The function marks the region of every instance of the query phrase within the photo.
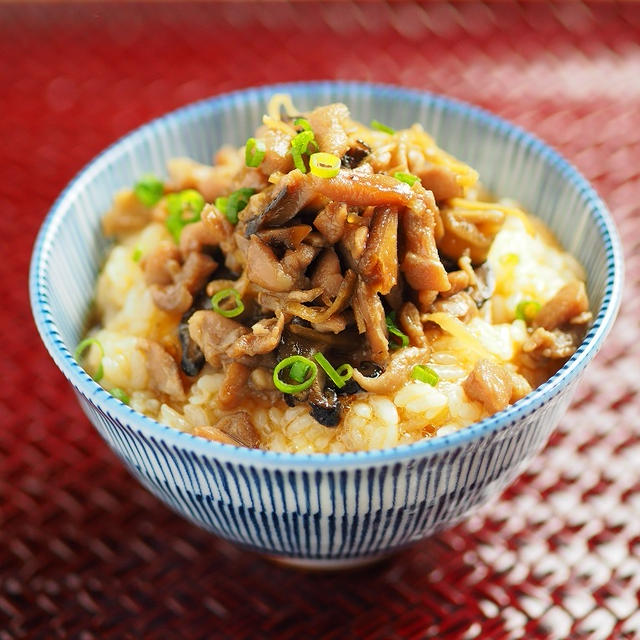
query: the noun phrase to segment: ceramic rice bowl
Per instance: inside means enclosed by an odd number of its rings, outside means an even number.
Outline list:
[[[455,524],[503,490],[543,446],[567,408],[578,381],[610,330],[620,301],[622,262],[618,239],[608,211],[584,178],[553,150],[529,134],[481,110],[450,99],[410,90],[365,84],[323,82],[262,87],[216,97],[186,107],[143,126],[111,146],[82,170],[56,201],[39,234],[32,258],[30,280],[31,303],[37,327],[52,358],[71,384],[86,415],[112,449],[143,485],[179,514],[226,540],[297,565],[327,568],[344,567],[372,560]],[[553,377],[514,405],[485,420],[451,434],[387,450],[352,453],[305,455],[239,448],[199,438],[157,423],[125,406],[92,380],[72,357],[85,328],[85,318],[108,243],[102,235],[100,221],[115,191],[149,171],[164,176],[167,159],[183,155],[208,163],[214,151],[225,143],[240,145],[252,134],[273,93],[289,92],[295,105],[304,110],[333,101],[345,101],[355,118],[365,123],[375,118],[397,128],[420,122],[442,147],[478,170],[484,185],[497,196],[509,196],[543,219],[560,241],[585,267],[594,321],[579,349]]]

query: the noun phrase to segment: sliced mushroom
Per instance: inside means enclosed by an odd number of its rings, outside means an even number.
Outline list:
[[[193,377],[199,374],[205,363],[205,358],[203,353],[199,346],[193,341],[190,335],[187,322],[181,322],[178,330],[178,334],[182,350],[181,363],[181,367],[184,373],[188,376]]]
[[[182,316],[178,329],[178,336],[180,343],[182,352],[180,365],[182,370],[187,376],[192,377],[198,375],[204,366],[206,360],[202,351],[198,345],[191,337],[189,331],[188,322],[190,318],[196,311],[201,310],[211,309],[211,299],[205,288],[195,295],[192,305]]]
[[[245,222],[245,236],[248,237],[264,228],[280,226],[292,219],[314,196],[314,184],[309,180],[308,175],[302,173],[296,169],[284,176],[274,191],[270,193],[270,198],[257,213],[253,207],[247,207],[238,217]]]
[[[310,414],[315,420],[324,426],[331,427],[335,427],[339,424],[341,416],[341,403],[335,390],[330,387],[325,387],[322,393],[312,388],[312,392],[308,395],[308,400],[310,407]]]
[[[341,162],[342,166],[349,169],[354,169],[359,166],[362,162],[371,152],[371,148],[361,140],[357,139],[350,146],[342,157]]]

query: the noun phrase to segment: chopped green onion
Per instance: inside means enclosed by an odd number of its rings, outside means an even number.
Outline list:
[[[515,315],[516,319],[522,320],[527,323],[532,321],[540,310],[541,306],[539,302],[532,300],[524,300],[518,304],[515,311]]]
[[[146,174],[134,185],[134,192],[137,197],[145,206],[150,207],[154,206],[162,197],[164,193],[164,185],[154,174]]]
[[[226,216],[229,198],[225,196],[221,196],[216,198],[214,202],[214,206],[222,213]]]
[[[401,344],[392,344],[390,345],[392,349],[396,349],[402,347],[407,347],[409,344],[409,340],[408,336],[401,331],[395,324],[395,319],[396,315],[394,310],[388,314],[385,319],[387,328],[390,334],[400,339]]]
[[[295,127],[300,127],[305,131],[311,131],[311,127],[310,124],[306,118],[300,117],[295,119],[293,123]]]
[[[212,296],[211,301],[213,310],[224,317],[231,318],[238,316],[244,311],[244,306],[239,292],[232,288],[227,288],[219,291]],[[220,304],[229,298],[233,298],[235,302],[235,306],[229,309],[221,308]]]
[[[370,124],[371,128],[391,135],[395,133],[394,129],[376,120],[372,120]]]
[[[187,189],[176,193],[170,194],[167,199],[167,207],[170,214],[179,215],[191,214],[191,218],[184,218],[190,222],[194,222],[198,219],[201,212],[205,205],[205,201],[202,195],[194,189]]]
[[[294,162],[295,167],[303,173],[307,173],[307,169],[301,155],[308,153],[310,144],[314,146],[317,151],[318,146],[314,138],[313,132],[309,129],[301,132],[292,138],[291,143],[291,152]]]
[[[340,158],[334,154],[323,152],[316,152],[311,155],[309,159],[310,170],[312,174],[322,178],[331,178],[336,176],[340,170],[341,162]]]
[[[314,133],[309,129],[301,132],[292,138],[291,143],[292,147],[300,150],[301,153],[306,153],[310,144],[313,144],[317,149],[317,144],[315,141]]]
[[[303,173],[306,173],[307,171],[306,167],[302,158],[302,155],[298,149],[292,148],[291,152],[295,167]]]
[[[289,369],[289,377],[294,381],[298,383],[304,382],[307,377],[310,367],[305,363],[300,361],[296,361]]]
[[[418,176],[416,176],[410,173],[402,172],[394,172],[393,177],[409,185],[409,186],[413,186],[415,182],[420,180]]]
[[[94,345],[99,349],[100,355],[100,360],[99,365],[93,377],[93,378],[97,383],[103,377],[104,371],[102,361],[104,354],[104,350],[102,344],[95,338],[84,338],[77,346],[74,352],[74,357],[76,361],[80,362],[82,355],[86,349],[92,345]]]
[[[205,205],[205,201],[202,195],[197,191],[193,189],[187,189],[180,192],[172,193],[167,196],[167,204],[168,216],[166,220],[166,225],[177,244],[179,242],[182,229],[189,224],[199,221],[201,212]]]
[[[311,360],[299,355],[295,355],[286,358],[279,362],[274,369],[273,374],[273,382],[277,389],[284,393],[293,394],[298,393],[307,389],[312,385],[317,376],[317,365]],[[293,367],[296,363],[300,363],[308,367],[307,372],[308,376],[301,382],[295,385],[286,382],[279,378],[279,373],[288,367]]]
[[[434,370],[429,367],[425,365],[415,365],[411,372],[411,378],[430,385],[435,387],[439,380],[439,376]]]
[[[265,143],[252,137],[247,140],[245,148],[245,164],[249,167],[258,167],[264,159],[266,151]]]
[[[255,193],[255,189],[246,187],[237,190],[229,195],[224,206],[224,210],[220,209],[232,224],[237,224],[238,220],[238,213],[244,209],[248,204],[250,197]],[[218,200],[216,200],[216,207],[217,205]]]
[[[350,364],[346,363],[338,367],[336,371],[341,378],[345,383],[352,378],[353,374],[353,368]]]
[[[110,392],[113,396],[125,404],[129,404],[130,398],[128,394],[122,389],[118,387],[113,387]]]
[[[350,376],[345,378],[338,373],[321,352],[314,353],[314,358],[332,381],[339,389],[343,387]],[[350,365],[341,365],[341,369],[346,366],[350,368]],[[352,367],[350,373],[354,373]]]
[[[142,256],[142,250],[140,246],[136,246],[132,254],[132,260],[135,262],[139,262]]]

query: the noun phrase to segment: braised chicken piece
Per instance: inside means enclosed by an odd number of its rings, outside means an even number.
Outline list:
[[[511,398],[513,383],[511,376],[504,366],[487,359],[483,359],[478,361],[474,368],[464,382],[463,387],[469,399],[480,401],[490,413],[494,413],[507,407]]]
[[[583,316],[589,309],[588,300],[584,283],[576,280],[564,286],[542,307],[533,320],[533,328],[541,327],[548,331],[552,331],[573,321],[577,324],[584,324],[589,318]]]
[[[216,262],[208,255],[194,252],[190,252],[184,263],[177,272],[173,275],[171,283],[163,285],[153,284],[152,289],[152,295],[155,303],[159,308],[171,313],[184,313],[191,305],[193,301],[193,294],[202,288],[217,266]]]
[[[147,357],[147,369],[149,377],[149,386],[158,392],[172,397],[178,399],[184,399],[184,390],[178,366],[174,359],[159,343],[149,340],[141,340],[141,346],[146,351]]]
[[[248,413],[244,411],[239,411],[223,417],[214,425],[209,426],[207,425],[197,426],[194,430],[194,434],[201,437],[218,442],[251,448],[260,448],[260,438],[254,426]]]
[[[142,203],[132,190],[125,189],[115,195],[112,207],[105,215],[102,220],[102,225],[105,235],[110,236],[121,236],[141,229],[148,224],[152,217],[152,213],[151,208]]]

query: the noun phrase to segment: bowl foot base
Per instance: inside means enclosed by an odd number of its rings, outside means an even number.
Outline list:
[[[384,553],[376,555],[359,558],[333,559],[310,559],[264,554],[263,557],[274,563],[291,568],[307,571],[343,571],[361,568],[380,562],[388,558],[393,553]]]

